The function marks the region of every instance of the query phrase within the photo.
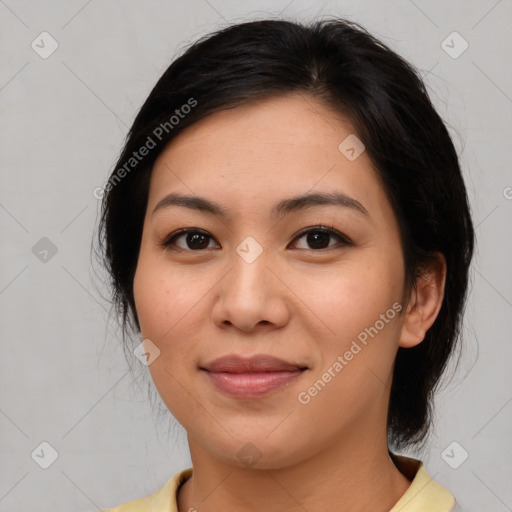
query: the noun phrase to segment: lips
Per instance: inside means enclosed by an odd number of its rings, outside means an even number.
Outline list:
[[[244,358],[240,356],[226,356],[215,360],[201,368],[214,373],[233,373],[237,374],[246,373],[253,373],[274,372],[302,370],[308,368],[304,365],[296,364],[287,362],[269,355],[261,355],[248,358]]]
[[[258,398],[287,385],[301,376],[304,371],[308,369],[305,365],[287,362],[269,355],[262,355],[246,358],[235,356],[225,356],[203,366],[199,368],[205,371],[210,380],[218,390],[232,397],[244,399]]]

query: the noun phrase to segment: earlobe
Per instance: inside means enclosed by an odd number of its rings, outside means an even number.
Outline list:
[[[444,257],[441,253],[436,253],[429,264],[425,266],[420,277],[416,278],[416,288],[412,291],[410,300],[405,312],[399,344],[400,347],[406,348],[410,348],[415,346],[422,342],[428,329],[432,326],[441,308],[444,295],[446,276],[446,261]]]

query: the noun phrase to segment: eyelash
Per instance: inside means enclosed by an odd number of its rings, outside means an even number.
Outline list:
[[[299,249],[316,252],[328,251],[334,249],[337,245],[346,246],[352,246],[353,244],[349,238],[333,228],[328,228],[327,226],[319,225],[317,226],[309,227],[299,233],[292,241],[293,242],[298,240],[309,233],[320,233],[330,235],[338,238],[339,242],[333,246],[320,249]],[[188,252],[202,252],[209,249],[197,249],[197,250],[178,248],[171,249],[177,239],[182,236],[191,233],[205,235],[206,237],[213,238],[210,234],[198,228],[184,228],[172,234],[161,243],[159,245],[169,250]]]

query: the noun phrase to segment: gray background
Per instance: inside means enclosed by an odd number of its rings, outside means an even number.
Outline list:
[[[467,511],[512,511],[511,462],[512,377],[510,372],[512,319],[511,234],[512,200],[511,145],[512,131],[511,0],[452,1],[400,0],[387,2],[369,1],[255,0],[123,1],[101,0],[46,1],[0,0],[0,99],[1,161],[0,222],[2,241],[0,292],[2,348],[0,362],[0,416],[2,476],[0,480],[0,511],[84,511],[110,507],[154,492],[177,471],[190,465],[185,435],[180,426],[168,431],[168,420],[157,423],[141,379],[134,380],[124,359],[115,325],[109,322],[101,284],[91,265],[90,246],[100,204],[92,192],[104,183],[120,151],[129,126],[156,81],[186,43],[229,22],[276,16],[307,20],[324,15],[340,15],[359,22],[423,71],[433,101],[448,125],[461,156],[478,238],[466,318],[464,348],[458,367],[453,366],[437,401],[436,428],[427,450],[420,455],[431,475],[453,492]],[[46,59],[40,55],[52,45],[44,30],[58,42],[58,49]],[[46,470],[39,466],[52,462],[52,449],[40,442],[47,441],[59,456]],[[458,32],[470,47],[455,58],[465,43],[452,32]]]

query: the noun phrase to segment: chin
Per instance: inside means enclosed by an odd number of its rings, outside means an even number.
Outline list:
[[[297,463],[303,458],[307,458],[307,454],[302,452],[293,435],[278,435],[270,434],[275,425],[260,432],[254,431],[250,434],[245,432],[241,435],[236,435],[218,440],[209,439],[210,449],[215,458],[222,459],[228,464],[236,466],[240,468],[270,470],[281,469]],[[304,448],[305,453],[308,448]]]

